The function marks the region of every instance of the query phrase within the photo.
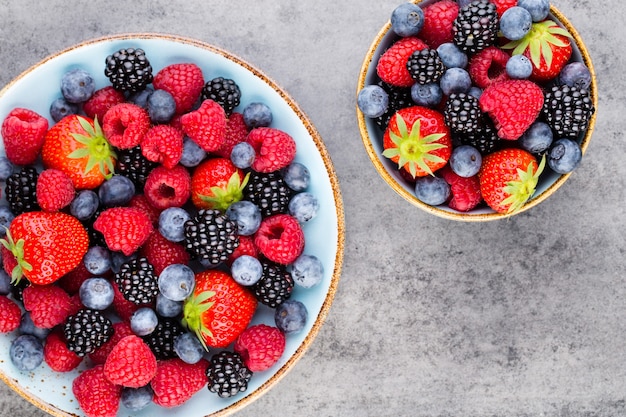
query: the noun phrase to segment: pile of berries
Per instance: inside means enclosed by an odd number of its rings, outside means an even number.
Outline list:
[[[510,214],[519,211],[533,195],[542,175],[571,173],[579,164],[582,157],[581,144],[595,111],[591,90],[592,76],[590,69],[573,55],[574,41],[572,35],[551,17],[549,0],[439,0],[422,7],[411,2],[403,3],[393,10],[390,21],[392,43],[375,61],[377,78],[357,92],[357,105],[364,116],[372,119],[381,131],[382,155],[391,161],[420,201],[433,206],[445,206],[460,212],[467,212],[485,205],[497,212]]]
[[[58,99],[50,104],[50,119],[25,108],[14,108],[2,122],[1,133],[7,155],[0,157],[0,174],[8,204],[1,206],[0,332],[12,334],[10,359],[19,370],[27,373],[45,365],[58,372],[70,372],[82,364],[88,368],[74,379],[72,390],[83,412],[90,417],[115,416],[121,405],[134,412],[151,404],[176,408],[204,387],[220,397],[230,397],[246,390],[253,373],[270,369],[284,354],[287,337],[303,330],[307,324],[307,306],[291,297],[296,285],[306,289],[318,285],[324,278],[324,265],[315,255],[306,253],[303,225],[316,217],[321,203],[308,189],[312,179],[308,168],[296,160],[296,141],[287,133],[271,126],[275,115],[262,101],[240,106],[241,92],[235,80],[220,77],[206,81],[200,67],[192,62],[173,63],[155,71],[143,49],[125,48],[107,56],[103,70],[111,84],[97,87],[92,75],[79,67],[63,75]],[[260,305],[274,312],[273,324],[251,324]]]

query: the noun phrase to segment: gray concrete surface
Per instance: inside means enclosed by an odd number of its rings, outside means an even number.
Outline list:
[[[275,1],[138,0],[131,2],[47,0],[0,0],[0,86],[48,55],[83,40],[121,32],[165,32],[197,38],[227,49],[265,71],[294,97],[319,130],[333,159],[341,184],[346,212],[346,243],[343,275],[329,317],[307,354],[274,389],[242,411],[237,416],[324,416],[605,417],[626,415],[626,356],[625,209],[624,118],[625,63],[618,41],[624,37],[625,8],[619,0],[599,2],[554,0],[554,4],[573,22],[589,49],[598,75],[600,101],[595,134],[581,166],[554,196],[534,209],[509,220],[484,224],[465,224],[436,218],[419,211],[391,191],[371,166],[360,139],[355,116],[355,89],[361,62],[369,44],[398,2],[391,0],[281,2]],[[44,417],[43,413],[2,385],[0,389],[0,416]]]

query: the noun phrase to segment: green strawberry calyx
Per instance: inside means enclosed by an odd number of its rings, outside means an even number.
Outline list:
[[[6,239],[0,239],[0,243],[8,250],[12,253],[15,258],[17,263],[11,272],[11,282],[15,284],[19,283],[19,282],[24,275],[24,271],[31,271],[34,267],[24,259],[24,246],[25,242],[24,239],[19,239],[15,242],[8,228],[5,227],[6,233]]]
[[[223,212],[233,203],[239,201],[243,198],[243,190],[249,181],[250,173],[246,174],[242,182],[238,171],[235,171],[229,179],[225,187],[215,186],[211,187],[212,196],[200,195],[199,197],[201,200],[210,204],[212,208],[219,210]]]
[[[511,181],[502,189],[506,193],[510,195],[502,201],[501,205],[505,206],[509,205],[507,212],[509,215],[518,212],[522,207],[532,196],[535,192],[539,177],[545,168],[546,159],[545,154],[542,158],[540,163],[536,170],[533,170],[537,163],[529,163],[526,172],[518,167],[517,171],[519,178],[518,180]]]
[[[85,145],[68,154],[68,158],[77,159],[88,158],[84,174],[89,172],[96,166],[98,166],[100,173],[107,179],[111,178],[114,172],[114,162],[117,156],[113,148],[106,138],[96,117],[94,121],[93,125],[83,117],[77,116],[79,122],[86,134],[72,133],[72,137],[79,143]]]
[[[528,33],[521,39],[509,42],[502,47],[504,49],[513,49],[512,55],[516,55],[521,54],[528,49],[530,52],[530,57],[533,64],[537,69],[540,65],[542,56],[548,68],[551,66],[553,57],[553,47],[566,47],[568,44],[555,35],[560,35],[571,39],[571,34],[552,20],[545,20],[545,21],[534,23]]]
[[[205,340],[208,339],[213,339],[214,337],[211,331],[205,324],[203,320],[203,314],[210,309],[215,303],[209,300],[216,294],[212,291],[204,291],[202,293],[188,297],[183,306],[183,315],[182,324],[195,333],[205,350],[208,350]]]
[[[440,139],[445,136],[445,133],[438,133],[422,136],[420,131],[421,121],[419,118],[413,123],[410,130],[401,115],[397,114],[396,119],[398,134],[390,130],[390,137],[392,141],[396,146],[385,150],[382,155],[389,158],[399,157],[397,164],[401,168],[408,164],[409,171],[414,178],[416,177],[416,171],[418,167],[429,174],[434,175],[430,167],[427,162],[438,163],[445,163],[444,159],[432,153],[433,151],[446,147],[446,145],[436,142]]]

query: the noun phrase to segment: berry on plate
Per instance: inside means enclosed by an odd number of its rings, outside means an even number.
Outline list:
[[[119,340],[108,356],[104,365],[104,373],[108,380],[117,385],[134,388],[138,388],[147,385],[156,374],[157,368],[157,361],[153,353],[140,337],[134,335],[130,335]]]
[[[407,63],[413,52],[427,48],[429,46],[417,37],[406,37],[393,44],[380,58],[376,67],[378,76],[385,82],[391,85],[399,87],[409,87],[413,85],[415,81],[413,79],[407,68]]]
[[[172,95],[176,104],[176,114],[182,114],[188,112],[200,97],[204,84],[204,78],[201,68],[192,63],[175,63],[162,68],[154,77],[153,84],[154,88],[164,90]]]
[[[246,140],[255,150],[255,158],[251,165],[252,169],[258,172],[264,173],[276,171],[286,167],[294,160],[296,152],[296,143],[292,137],[287,133],[281,130],[269,127],[259,127],[250,131]]]
[[[191,199],[194,205],[200,209],[216,209],[224,212],[232,203],[239,201],[243,198],[243,190],[248,180],[248,176],[241,170],[234,166],[230,159],[220,157],[212,158],[206,160],[196,167],[191,178]]]
[[[177,358],[160,361],[157,366],[157,372],[150,384],[154,392],[153,402],[162,407],[170,408],[181,405],[191,398],[192,396],[206,386],[207,382],[205,371],[208,367],[208,361],[203,359],[194,364],[189,364]]]
[[[105,374],[103,365],[97,365],[92,368],[86,370],[73,380],[72,391],[82,411],[89,417],[115,417],[119,409],[122,387],[109,381]]]
[[[235,341],[234,351],[240,354],[246,367],[253,372],[260,372],[268,369],[278,361],[284,352],[286,340],[284,334],[276,327],[270,326],[263,324],[259,324],[248,327]]]
[[[223,108],[216,102],[212,100],[204,100],[198,109],[186,113],[181,116],[180,121],[184,133],[206,152],[215,152],[225,145],[228,121]]]
[[[17,165],[27,165],[35,162],[43,145],[46,133],[48,129],[48,121],[42,116],[32,110],[21,108],[14,108],[6,117],[2,122],[1,133],[4,145],[6,155],[10,162]]]

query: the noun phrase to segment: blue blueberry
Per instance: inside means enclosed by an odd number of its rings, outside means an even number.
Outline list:
[[[152,333],[156,328],[158,324],[158,318],[154,310],[148,307],[142,307],[137,310],[131,315],[130,322],[130,326],[133,333],[139,336],[145,336]]]
[[[306,325],[308,318],[308,312],[306,306],[298,300],[288,299],[275,308],[274,320],[277,328],[286,334],[294,334],[300,332]]]
[[[468,91],[468,94],[476,98],[476,99],[480,99],[481,95],[482,95],[483,91],[482,89],[476,86],[472,86]]]
[[[9,207],[5,206],[0,206],[0,237],[5,236],[6,232],[6,228],[7,230],[15,217],[14,213],[11,211]]]
[[[58,122],[64,117],[70,115],[79,113],[79,107],[77,104],[68,102],[66,99],[61,97],[62,98],[58,98],[51,103],[49,111],[50,115],[54,122]]]
[[[171,207],[162,211],[159,216],[158,228],[160,233],[168,240],[174,242],[180,242],[185,239],[184,228],[185,222],[191,218],[190,214],[184,209],[180,207]]]
[[[472,85],[472,82],[469,73],[465,70],[461,68],[449,68],[444,73],[439,82],[443,93],[448,96],[454,93],[466,93]]]
[[[71,202],[70,207],[70,211],[73,216],[82,221],[84,221],[90,218],[94,215],[98,208],[100,203],[98,196],[94,191],[90,190],[80,190],[77,194],[73,201]]]
[[[81,285],[79,289],[79,297],[83,306],[96,310],[104,310],[112,305],[114,296],[114,289],[109,281],[100,277],[93,277],[85,280]]]
[[[113,175],[111,178],[102,183],[98,190],[98,196],[102,205],[107,207],[122,206],[126,205],[132,198],[135,194],[135,185],[128,177],[121,175]]]
[[[289,213],[301,223],[305,223],[316,217],[320,207],[320,204],[316,196],[308,192],[302,192],[293,196],[289,202],[288,207]]]
[[[0,156],[0,181],[5,181],[9,178],[8,177],[12,175],[14,170],[14,165],[10,162],[6,156]]]
[[[515,6],[506,10],[502,15],[499,22],[500,24],[500,31],[504,37],[510,40],[518,40],[523,38],[531,29],[533,20],[529,11],[523,7]]]
[[[459,8],[462,8],[466,6],[476,0],[457,0],[457,1]]]
[[[525,79],[529,78],[532,73],[533,66],[530,60],[525,55],[519,54],[518,55],[514,55],[507,61],[506,66],[506,72],[510,78],[515,79]]]
[[[8,295],[11,291],[11,277],[5,272],[4,268],[0,268],[0,295]]]
[[[205,158],[207,154],[197,143],[187,136],[185,136],[183,140],[183,150],[181,158],[179,163],[184,166],[190,168],[194,167],[200,164]]]
[[[360,90],[357,96],[357,104],[362,113],[369,118],[376,118],[382,115],[387,111],[389,104],[389,98],[388,94],[381,86],[375,85],[367,85]]]
[[[237,167],[241,169],[246,169],[250,167],[254,161],[256,156],[255,150],[249,143],[245,142],[240,142],[233,147],[231,151],[230,158],[231,162]]]
[[[529,12],[532,17],[533,22],[541,22],[547,18],[550,10],[550,5],[549,0],[518,0],[517,6],[521,7],[525,9]]]
[[[423,28],[425,19],[423,10],[415,4],[407,2],[396,7],[393,11],[390,18],[392,30],[398,35],[403,37],[414,36],[418,34],[421,30]]]
[[[11,343],[10,352],[10,360],[19,371],[32,371],[42,364],[43,360],[43,345],[40,339],[32,335],[25,334],[19,336]]]
[[[254,102],[247,105],[243,110],[242,114],[244,122],[249,129],[252,129],[258,127],[267,127],[271,125],[273,118],[272,111],[266,104],[258,102]]]
[[[565,174],[573,171],[579,164],[582,158],[582,151],[578,143],[570,139],[562,138],[555,141],[549,151],[547,161],[550,168],[560,174]]]
[[[262,265],[258,259],[249,255],[241,255],[234,260],[231,266],[231,275],[235,281],[244,286],[251,286],[258,282],[262,276]]]
[[[173,301],[183,301],[193,292],[195,285],[195,276],[194,272],[189,266],[182,264],[171,264],[163,269],[158,278],[158,285],[160,293],[165,297]]]
[[[448,199],[451,192],[449,184],[442,178],[435,176],[427,176],[423,177],[419,177],[416,181],[415,186],[415,194],[418,199],[426,204],[436,206],[445,203]]]
[[[148,107],[148,100],[150,96],[154,91],[153,87],[149,86],[148,87],[140,91],[133,93],[128,96],[128,102],[129,102],[145,109],[149,108]]]
[[[173,348],[177,356],[184,362],[190,364],[194,364],[198,362],[203,358],[205,351],[200,341],[194,334],[187,332],[181,334],[174,339]]]
[[[83,256],[83,262],[87,270],[93,275],[101,275],[107,273],[111,268],[111,256],[110,252],[107,248],[100,246],[93,246],[88,249],[87,253]]]
[[[435,107],[439,105],[443,97],[443,93],[438,83],[433,83],[423,84],[415,83],[411,88],[411,97],[414,103],[421,106],[428,107]]]
[[[468,63],[468,56],[452,42],[442,43],[437,49],[437,52],[440,59],[444,65],[448,68],[465,68]]]
[[[64,98],[71,103],[82,103],[88,100],[92,96],[95,91],[95,82],[91,75],[86,71],[80,68],[76,68],[67,72],[62,76],[61,83],[61,91]]]
[[[538,121],[531,125],[518,140],[518,144],[525,150],[531,153],[538,154],[545,152],[551,146],[553,139],[553,133],[548,124]]]
[[[559,83],[562,85],[568,85],[568,86],[586,90],[591,86],[592,77],[589,68],[584,63],[579,61],[575,61],[564,66],[559,75]]]
[[[137,257],[136,253],[126,256],[122,252],[114,251],[111,254],[111,269],[113,273],[118,273],[122,265]]]
[[[480,151],[474,147],[469,145],[462,145],[454,148],[449,160],[450,168],[459,176],[467,178],[474,176],[479,172],[482,162],[482,157]]]
[[[297,192],[303,191],[309,187],[310,181],[310,172],[306,166],[301,163],[297,162],[293,162],[281,171],[283,179],[286,185],[293,190]]]
[[[301,254],[291,265],[290,273],[296,285],[298,285],[304,288],[311,288],[321,283],[324,277],[324,268],[322,263],[316,256],[305,254]]]
[[[176,107],[176,103],[173,96],[168,92],[162,89],[158,89],[148,96],[147,103],[147,111],[152,122],[156,124],[161,123],[168,123],[175,114]]]
[[[145,386],[138,388],[133,388],[125,387],[122,389],[121,396],[120,400],[122,405],[127,409],[131,411],[140,411],[142,410],[152,403],[154,392],[149,384]]]
[[[237,225],[238,234],[244,236],[249,236],[255,233],[258,229],[261,223],[262,217],[259,207],[250,201],[245,200],[241,200],[231,204],[228,208],[225,213],[228,218],[236,223]]]
[[[30,312],[26,311],[26,312],[22,314],[20,325],[18,328],[18,333],[32,335],[44,341],[48,335],[51,331],[51,329],[47,329],[35,326],[31,316]]]
[[[171,300],[164,296],[160,293],[158,293],[156,298],[156,302],[155,307],[157,314],[162,317],[170,317],[168,318],[176,317],[182,313],[183,309],[183,302]]]

